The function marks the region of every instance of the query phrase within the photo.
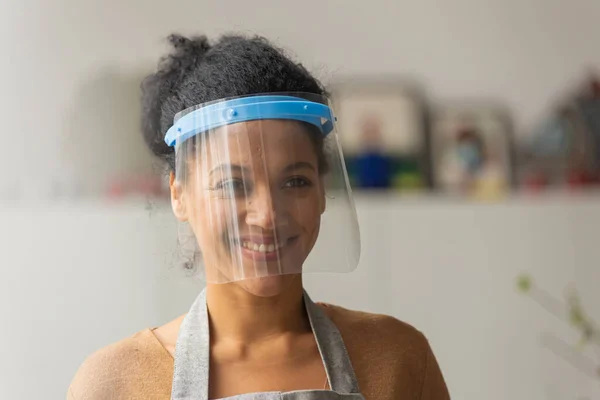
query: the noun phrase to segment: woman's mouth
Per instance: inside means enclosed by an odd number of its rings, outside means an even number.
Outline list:
[[[257,252],[266,253],[273,252],[277,249],[279,249],[283,247],[283,243],[272,244],[266,244],[262,243],[260,244],[255,242],[249,241],[246,241],[242,242],[242,247]]]
[[[297,240],[298,236],[294,236],[284,240],[276,240],[273,238],[264,238],[260,237],[252,238],[244,238],[238,242],[243,255],[256,261],[270,261],[280,259],[282,258],[282,254],[288,246],[292,244]]]

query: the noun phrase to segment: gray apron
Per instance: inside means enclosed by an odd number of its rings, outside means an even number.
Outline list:
[[[305,390],[285,392],[265,392],[251,393],[229,397],[223,400],[342,400],[365,400],[359,390],[356,377],[340,333],[335,325],[319,307],[310,298],[304,291],[304,301],[311,326],[326,371],[329,387],[333,390]],[[210,343],[208,314],[206,304],[206,293],[204,289],[194,303],[182,323],[176,344],[172,395],[171,400],[208,400],[209,364]]]

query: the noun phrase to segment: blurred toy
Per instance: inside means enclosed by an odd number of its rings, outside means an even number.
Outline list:
[[[456,138],[456,143],[455,152],[449,154],[448,160],[454,159],[455,163],[456,183],[459,188],[463,191],[472,191],[476,183],[477,178],[485,164],[485,147],[481,136],[471,127],[464,127],[458,131]]]
[[[525,184],[528,188],[528,181],[530,175],[543,175],[549,186],[566,186],[572,189],[579,189],[600,184],[600,83],[597,78],[591,77],[582,89],[577,91],[558,105],[555,112],[548,118],[526,146],[524,156]]]
[[[483,137],[473,126],[466,125],[459,128],[456,133],[453,146],[449,146],[442,160],[440,178],[444,186],[449,189],[481,198],[492,198],[502,195],[507,190],[507,185],[505,173],[499,165],[493,151],[486,147]]]
[[[367,116],[363,121],[361,136],[361,148],[360,152],[355,159],[355,166],[357,186],[361,188],[372,189],[386,189],[391,186],[392,168],[391,161],[384,151],[384,145],[379,121],[374,116]]]
[[[404,192],[411,191],[418,191],[423,189],[426,185],[424,178],[423,169],[420,161],[417,156],[410,158],[407,156],[403,157],[402,156],[392,157],[391,163],[392,165],[392,186],[396,189]]]
[[[584,172],[585,184],[596,184],[600,183],[600,95],[600,80],[595,76],[589,79],[587,86],[581,94],[575,101],[578,107],[579,112],[584,123],[591,147],[591,155],[588,167]]]

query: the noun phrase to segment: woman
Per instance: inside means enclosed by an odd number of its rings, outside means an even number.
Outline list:
[[[341,153],[337,147],[334,120],[324,89],[308,72],[262,38],[227,36],[210,45],[205,37],[191,39],[171,35],[175,50],[143,84],[143,132],[150,149],[170,166],[171,202],[175,216],[190,227],[199,249],[207,285],[186,315],[155,329],[148,329],[98,351],[83,362],[68,391],[68,399],[335,399],[449,399],[449,393],[427,339],[413,327],[391,317],[352,311],[333,305],[313,303],[302,284],[302,274],[312,271],[350,271],[357,265],[359,248],[357,223]],[[322,235],[331,235],[324,251],[329,259],[316,257]],[[332,246],[340,243],[342,252],[336,254]]]

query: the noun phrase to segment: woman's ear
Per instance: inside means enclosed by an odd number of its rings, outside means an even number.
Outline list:
[[[183,189],[181,183],[175,179],[175,173],[171,170],[169,180],[169,184],[171,196],[171,203],[173,211],[176,217],[179,221],[183,222],[187,221],[187,213],[185,205],[183,193]]]

